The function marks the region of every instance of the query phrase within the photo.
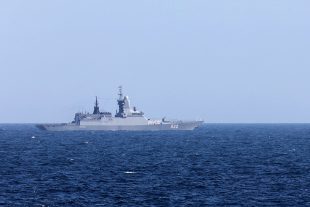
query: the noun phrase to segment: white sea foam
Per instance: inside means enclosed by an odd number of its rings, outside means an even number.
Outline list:
[[[31,138],[33,139],[37,137],[33,136]]]
[[[135,174],[137,172],[131,171],[126,171],[123,173],[128,174]]]

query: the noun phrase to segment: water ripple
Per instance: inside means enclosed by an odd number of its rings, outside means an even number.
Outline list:
[[[38,130],[32,125],[0,125],[0,206],[183,206],[229,206],[233,205],[256,206],[310,206],[310,125],[220,125],[212,124],[192,132],[47,132]]]

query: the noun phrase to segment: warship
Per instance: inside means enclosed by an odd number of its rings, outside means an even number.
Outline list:
[[[131,107],[129,97],[123,95],[122,88],[120,85],[119,90],[119,97],[117,101],[118,105],[118,109],[114,116],[109,112],[100,112],[99,105],[97,97],[96,98],[93,113],[76,113],[74,119],[71,123],[47,124],[40,124],[36,126],[42,130],[55,131],[77,131],[85,130],[120,131],[150,131],[173,130],[193,130],[203,124],[203,121],[180,121],[182,120],[174,121],[166,120],[166,118],[158,119],[149,119],[145,117],[143,112],[136,109],[136,107]]]

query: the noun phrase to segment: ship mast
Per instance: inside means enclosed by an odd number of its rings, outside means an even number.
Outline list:
[[[96,98],[94,109],[93,114],[100,114],[99,105],[97,98],[97,95]]]
[[[122,86],[119,86],[119,92],[118,96],[119,94],[119,99],[117,100],[119,108],[118,112],[116,113],[115,117],[124,117],[124,104],[125,104],[122,90]]]
[[[122,86],[119,86],[119,95],[118,93],[119,97],[119,100],[123,100]]]

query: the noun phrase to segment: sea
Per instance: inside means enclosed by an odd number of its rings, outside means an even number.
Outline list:
[[[310,124],[207,124],[193,131],[131,132],[98,132],[93,131],[75,132],[55,132],[41,131],[31,124],[1,124],[0,129],[0,206],[32,206],[36,207],[63,206],[168,206],[310,206]]]

